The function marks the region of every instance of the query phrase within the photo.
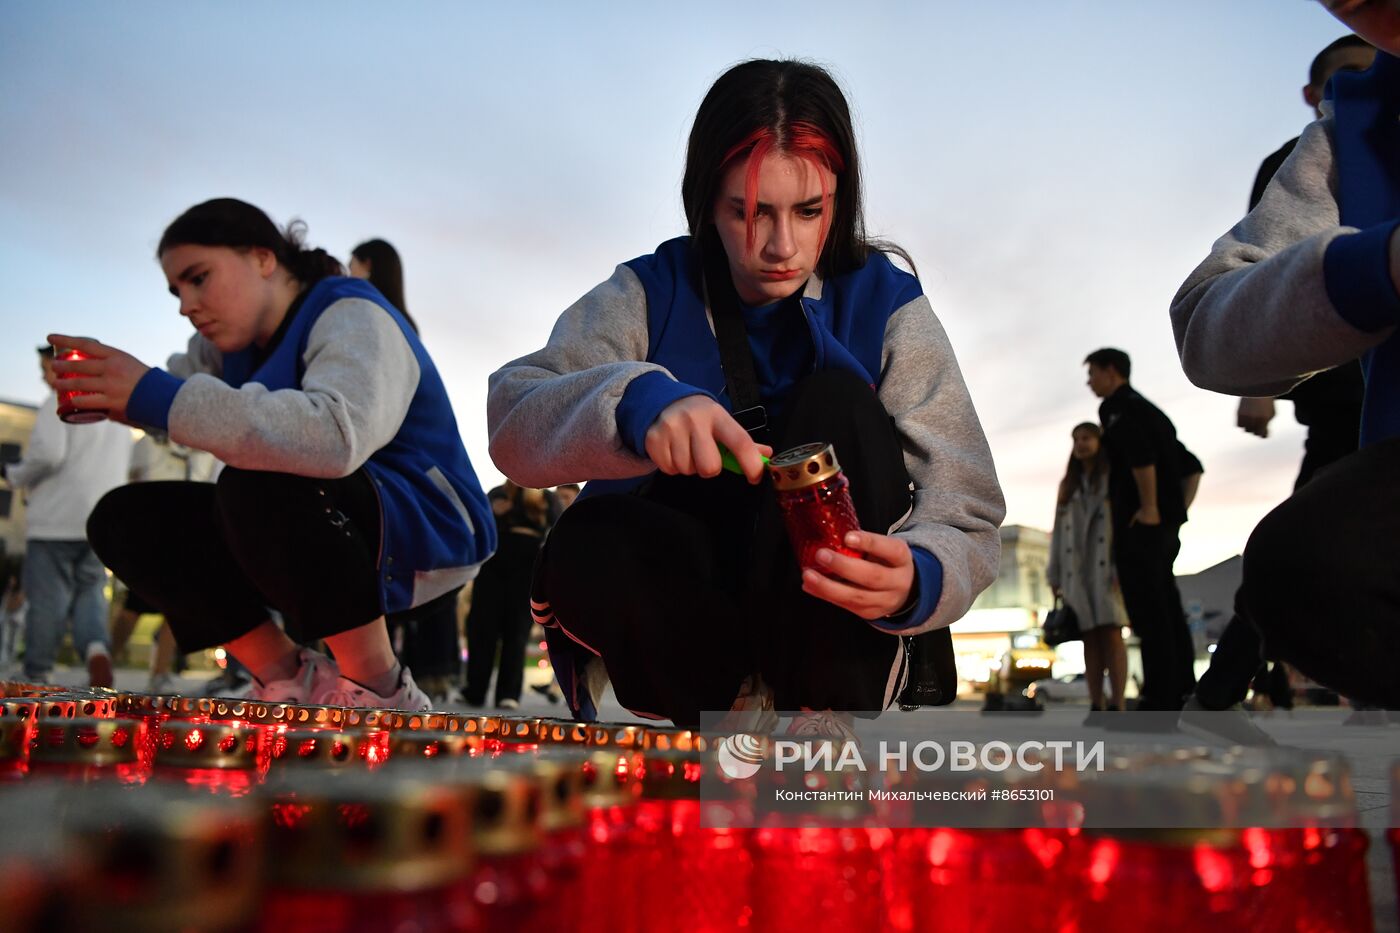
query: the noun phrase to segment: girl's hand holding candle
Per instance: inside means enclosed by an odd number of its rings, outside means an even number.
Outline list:
[[[63,380],[62,387],[65,394],[73,393],[67,403],[78,410],[104,412],[113,420],[125,422],[127,403],[136,385],[150,368],[131,355],[92,339],[51,333],[47,339],[58,351],[53,364],[56,375]],[[63,359],[63,350],[77,350],[81,358]]]
[[[846,534],[843,545],[861,556],[849,556],[824,547],[816,552],[816,559],[822,570],[804,569],[802,574],[804,591],[850,611],[863,619],[874,620],[894,615],[910,605],[915,579],[913,557],[908,545],[901,538],[864,531]]]

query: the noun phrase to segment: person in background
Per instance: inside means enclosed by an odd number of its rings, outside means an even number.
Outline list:
[[[518,709],[523,685],[527,643],[532,622],[530,610],[530,584],[538,552],[549,525],[549,503],[542,489],[523,488],[509,480],[489,493],[497,528],[498,549],[475,581],[471,610],[466,622],[468,653],[464,699],[471,707],[484,705],[494,666],[496,673],[494,701],[498,709]]]
[[[45,682],[50,676],[64,629],[71,623],[74,650],[87,665],[90,686],[112,687],[113,673],[107,627],[106,569],[88,541],[86,523],[96,503],[110,490],[125,483],[133,436],[129,428],[109,419],[93,424],[72,424],[61,421],[57,413],[57,376],[52,345],[39,347],[42,378],[51,391],[38,408],[35,424],[22,460],[0,467],[0,475],[25,496],[27,522],[23,585],[28,604],[25,627],[24,676],[32,682]],[[63,387],[79,389],[75,381]]]
[[[1236,611],[1222,633],[1207,669],[1182,713],[1183,725],[1244,745],[1270,745],[1275,741],[1249,718],[1242,705],[1253,681],[1256,694],[1267,693],[1275,708],[1292,709],[1292,688],[1285,663],[1263,659],[1259,633]],[[1296,420],[1307,427],[1304,456],[1292,491],[1297,492],[1322,468],[1358,450],[1364,384],[1360,363],[1352,361],[1310,377],[1279,397],[1292,402]],[[1356,35],[1347,35],[1331,43],[1313,59],[1302,98],[1320,120],[1326,87],[1334,74],[1365,71],[1375,60],[1375,48]],[[1276,408],[1274,398],[1244,397],[1238,404],[1237,426],[1251,434],[1266,439]],[[1251,211],[1259,204],[1268,185],[1299,141],[1297,136],[1265,159],[1257,174],[1248,204]],[[1375,720],[1370,711],[1359,708],[1346,723],[1363,724]]]
[[[1127,651],[1121,634],[1126,615],[1114,570],[1108,458],[1101,446],[1102,431],[1096,423],[1080,423],[1072,431],[1072,452],[1059,487],[1047,574],[1052,591],[1073,612],[1082,632],[1087,682],[1091,701],[1091,714],[1086,724],[1097,723],[1096,712],[1123,710],[1127,671]],[[1109,684],[1109,695],[1103,694],[1106,677]]]
[[[453,688],[461,673],[461,651],[456,616],[457,590],[424,606],[400,613],[390,613],[386,618],[391,640],[402,663],[413,670],[420,686],[437,703],[444,704],[453,698]],[[418,326],[407,310],[402,261],[396,249],[384,239],[370,239],[352,249],[349,272],[352,277],[368,281],[399,311],[417,334]]]
[[[268,702],[423,710],[431,703],[393,653],[383,617],[453,594],[496,546],[489,508],[462,443],[446,390],[431,358],[406,320],[369,284],[348,277],[325,251],[304,246],[299,222],[280,230],[260,208],[224,197],[194,206],[175,219],[162,236],[156,253],[171,293],[196,330],[186,353],[172,356],[168,371],[148,367],[128,354],[97,341],[55,334],[54,339],[91,357],[68,365],[80,404],[170,435],[173,441],[210,452],[226,464],[215,483],[140,483],[112,490],[87,522],[96,549],[129,585],[161,609],[184,651],[220,646],[247,665],[256,681],[253,698]],[[334,659],[307,646],[324,639]],[[153,513],[170,519],[158,527],[142,520]],[[268,605],[282,613],[286,631],[273,621]]]
[[[1400,97],[1400,9],[1392,3],[1347,1],[1324,4],[1333,15],[1379,49],[1372,67],[1363,74],[1334,74],[1320,120],[1308,126],[1250,214],[1219,239],[1177,292],[1169,309],[1183,370],[1193,383],[1214,391],[1253,398],[1282,395],[1310,375],[1361,359],[1365,380],[1358,449],[1319,472],[1259,523],[1245,547],[1243,577],[1235,611],[1261,634],[1264,653],[1350,698],[1390,709],[1400,708],[1399,576],[1394,559],[1400,548],[1400,363],[1400,243],[1394,234],[1400,222],[1400,185],[1392,168],[1400,161],[1394,104]]]
[[[1180,547],[1179,532],[1187,517],[1185,495],[1194,489],[1183,470],[1182,446],[1168,417],[1130,385],[1131,360],[1124,351],[1105,347],[1086,356],[1089,388],[1101,399],[1100,420],[1103,427],[1102,445],[1110,462],[1109,493],[1112,521],[1114,563],[1130,623],[1140,642],[1145,685],[1137,708],[1148,712],[1179,711],[1194,684],[1194,648],[1172,568]]]
[[[26,603],[22,587],[17,576],[11,576],[6,586],[0,606],[0,665],[8,665],[17,657],[26,611]]]

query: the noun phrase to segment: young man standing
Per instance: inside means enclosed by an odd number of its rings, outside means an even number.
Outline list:
[[[30,681],[43,682],[50,674],[66,622],[71,618],[75,651],[87,662],[91,686],[111,686],[113,677],[107,629],[106,571],[86,539],[86,522],[95,504],[107,491],[125,483],[132,444],[131,429],[110,420],[95,424],[69,425],[58,419],[52,346],[39,347],[43,379],[51,391],[39,407],[30,440],[22,460],[3,469],[3,478],[25,494],[27,523],[23,586],[28,602],[25,631],[24,675]]]
[[[1179,529],[1186,520],[1182,450],[1173,425],[1164,413],[1130,386],[1131,359],[1121,350],[1104,348],[1087,355],[1088,386],[1102,401],[1099,414],[1104,431],[1102,443],[1110,462],[1109,496],[1113,530],[1113,557],[1130,622],[1140,641],[1144,681],[1138,709],[1152,711],[1177,711],[1194,686],[1194,649],[1173,574],[1173,565],[1180,548]]]

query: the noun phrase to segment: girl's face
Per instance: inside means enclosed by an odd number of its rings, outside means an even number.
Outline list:
[[[170,247],[159,258],[172,294],[180,300],[180,314],[188,319],[197,331],[223,352],[235,352],[256,343],[265,344],[280,322],[273,280],[280,267],[270,250],[258,248],[243,250],[187,244]]]
[[[1338,19],[1348,26],[1355,33],[1376,47],[1394,55],[1400,55],[1400,0],[1322,0],[1323,5]]]
[[[748,251],[745,209],[746,160],[739,160],[724,173],[715,206],[714,221],[728,259],[731,274],[740,299],[750,306],[766,305],[794,294],[813,273],[821,256],[824,215],[833,208],[837,177],[823,166],[774,151],[763,158],[757,177],[757,199],[753,251]],[[829,196],[823,199],[823,173]]]
[[[370,277],[370,266],[368,262],[363,262],[352,255],[348,268],[350,276],[359,279],[368,280]]]
[[[1100,445],[1099,437],[1089,430],[1080,430],[1072,433],[1073,444],[1072,455],[1076,460],[1085,461],[1092,459],[1099,453]]]

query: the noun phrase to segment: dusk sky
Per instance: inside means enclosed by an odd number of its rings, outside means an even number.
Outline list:
[[[1080,361],[1092,349],[1113,344],[1133,355],[1133,384],[1166,411],[1208,470],[1183,538],[1178,573],[1195,571],[1239,552],[1255,522],[1292,489],[1304,436],[1286,402],[1267,441],[1235,428],[1235,400],[1193,388],[1180,371],[1166,309],[1178,285],[1243,211],[1258,163],[1312,118],[1300,95],[1313,54],[1346,30],[1309,0],[1003,2],[608,4],[19,2],[0,4],[0,322],[0,398],[35,403],[43,396],[33,347],[51,330],[92,335],[158,366],[190,336],[152,254],[164,226],[189,205],[224,194],[255,202],[279,222],[304,218],[312,241],[344,259],[356,243],[379,235],[404,256],[407,302],[449,387],[467,448],[485,487],[501,480],[486,451],[485,386],[494,368],[541,345],[560,311],[624,262],[685,231],[678,190],[688,128],[705,89],[729,65],[750,57],[803,57],[830,67],[853,103],[864,165],[869,230],[906,247],[951,338],[992,446],[1012,521],[1048,529],[1074,423],[1098,418]]]

